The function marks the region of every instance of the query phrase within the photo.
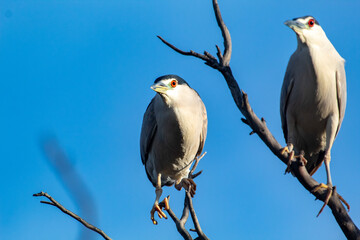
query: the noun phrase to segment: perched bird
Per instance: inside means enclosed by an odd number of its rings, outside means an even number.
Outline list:
[[[313,176],[324,160],[327,174],[327,185],[321,184],[313,191],[318,191],[321,187],[329,189],[324,206],[328,203],[332,193],[332,183],[330,169],[331,148],[338,133],[343,120],[346,106],[346,78],[344,66],[345,61],[338,53],[331,43],[317,20],[311,16],[306,16],[289,20],[284,23],[296,33],[298,47],[289,60],[282,87],[280,103],[280,107],[282,126],[287,145],[283,150],[289,152],[292,159],[296,153],[305,162],[308,172]]]
[[[175,183],[175,188],[179,190],[183,187],[193,197],[196,189],[196,185],[192,179],[188,178],[189,169],[195,158],[199,156],[203,149],[207,133],[207,114],[205,106],[197,92],[189,86],[187,82],[179,76],[173,75],[166,75],[156,79],[154,83],[151,87],[157,93],[148,106],[143,118],[143,121],[140,140],[140,149],[142,162],[145,166],[146,173],[155,188],[156,197],[155,202],[151,211],[151,219],[155,225],[157,222],[154,218],[154,213],[158,212],[159,218],[166,217],[159,205],[159,199],[162,193],[162,185],[170,186]],[[168,205],[166,197],[165,200],[165,205]]]

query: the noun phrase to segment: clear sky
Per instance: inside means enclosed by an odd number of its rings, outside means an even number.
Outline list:
[[[157,226],[151,224],[149,213],[155,197],[154,189],[146,176],[139,154],[139,138],[143,114],[154,93],[149,87],[158,76],[172,73],[183,77],[201,96],[207,108],[209,123],[207,140],[204,148],[208,153],[198,166],[205,171],[197,180],[198,188],[194,203],[204,232],[212,239],[345,239],[327,207],[319,218],[315,217],[323,203],[317,201],[290,175],[284,175],[285,166],[265,146],[256,135],[249,136],[250,129],[240,121],[241,116],[220,73],[203,64],[200,60],[179,55],[160,42],[155,35],[160,35],[184,50],[192,49],[201,52],[206,49],[215,55],[215,43],[222,47],[221,34],[215,22],[211,1],[139,0],[103,1],[87,0],[49,0],[45,1],[25,0],[1,0],[0,9],[0,150],[1,156],[0,179],[0,239],[46,240],[76,239],[81,225],[51,206],[41,204],[32,194],[41,191],[46,191],[74,212],[78,209],[56,174],[46,160],[39,144],[39,139],[44,135],[55,135],[92,193],[98,212],[98,226],[114,239],[181,239],[172,220],[161,220]],[[279,112],[279,99],[281,86],[288,59],[296,47],[295,34],[283,24],[285,20],[306,15],[315,16],[342,57],[346,59],[348,102],[344,122],[333,147],[331,164],[333,183],[351,206],[350,216],[360,225],[360,161],[357,153],[359,130],[360,76],[360,4],[359,0],[281,1],[259,1],[219,0],[220,8],[233,40],[232,70],[241,88],[249,94],[250,101],[257,115],[265,118],[270,129],[279,141],[284,145]],[[171,195],[170,205],[180,216],[184,193],[166,187],[163,196]],[[326,182],[324,166],[313,176],[320,182]]]

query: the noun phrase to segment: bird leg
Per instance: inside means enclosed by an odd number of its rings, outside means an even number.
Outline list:
[[[160,219],[163,218],[167,219],[167,217],[163,211],[162,212],[162,207],[159,206],[159,200],[162,194],[161,181],[161,175],[159,172],[158,176],[156,190],[155,188],[156,198],[154,204],[150,212],[151,216],[151,219],[154,225],[157,225],[157,222],[154,217],[155,212],[157,212]]]
[[[320,190],[322,188],[326,188],[327,190],[327,194],[324,203],[317,216],[319,216],[323,210],[324,208],[328,203],[333,193],[333,188],[330,171],[330,167],[331,153],[330,155],[331,148],[333,144],[339,124],[339,118],[337,114],[330,116],[327,121],[326,128],[326,145],[325,150],[324,161],[326,169],[327,177],[327,183],[326,185],[322,183],[315,187],[313,191],[311,192],[316,192]],[[347,206],[346,202],[344,202]]]
[[[175,184],[175,188],[180,191],[183,186],[185,190],[190,193],[191,197],[194,197],[196,190],[196,185],[192,178],[184,178],[180,180],[178,180]]]
[[[321,183],[312,190],[312,192],[316,192],[323,188],[327,189],[327,193],[324,203],[317,216],[318,217],[321,213],[325,207],[328,203],[331,197],[333,192],[333,188],[330,171],[330,159],[331,159],[329,151],[327,151],[324,157],[325,167],[326,167],[327,179],[327,184]]]

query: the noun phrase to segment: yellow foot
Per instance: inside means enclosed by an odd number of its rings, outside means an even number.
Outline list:
[[[327,190],[327,194],[322,207],[317,215],[317,217],[321,214],[323,210],[328,203],[332,195],[333,191],[333,187],[327,185],[323,183],[320,184],[312,190],[312,192],[316,192],[320,190],[322,188],[328,189]]]
[[[295,154],[293,150],[293,146],[292,144],[288,144],[288,145],[281,149],[280,148],[280,152],[283,156],[285,153],[285,151],[288,155],[288,159],[289,159],[287,164],[287,168],[285,170],[285,174],[291,172],[290,169],[290,167],[293,161],[294,157]]]
[[[283,147],[285,148],[280,149],[280,153],[283,155],[285,152],[289,154],[291,151],[290,151],[288,146]]]
[[[154,216],[155,212],[157,212],[160,219],[164,218],[167,219],[167,217],[165,213],[164,213],[159,205],[160,204],[155,203],[152,208],[150,214],[151,212],[151,219],[154,225],[157,225],[158,222],[155,220]]]
[[[167,196],[163,201],[159,203],[159,207],[161,208],[165,208],[163,209],[167,211],[170,209],[169,202],[170,196]]]
[[[296,160],[294,160],[295,156],[293,155],[295,155],[294,151],[290,151],[292,152],[288,152],[288,157],[289,159],[287,164],[287,168],[285,170],[285,174],[290,173],[291,171],[290,166],[291,168],[291,164]]]

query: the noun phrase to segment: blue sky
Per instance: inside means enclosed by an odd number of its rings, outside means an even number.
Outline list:
[[[39,144],[40,137],[51,134],[56,137],[92,193],[99,215],[98,226],[114,239],[181,239],[172,220],[161,220],[157,226],[152,225],[149,215],[155,196],[154,189],[147,178],[140,159],[139,138],[143,114],[154,93],[149,87],[157,77],[171,73],[180,75],[200,94],[207,108],[209,121],[208,137],[204,148],[208,153],[198,166],[205,171],[197,180],[198,188],[194,203],[204,231],[211,239],[345,239],[327,207],[318,219],[316,215],[322,204],[311,195],[290,175],[283,175],[285,167],[265,146],[256,135],[249,136],[250,129],[240,121],[241,116],[221,75],[198,60],[175,53],[157,39],[155,35],[160,35],[182,49],[207,50],[215,54],[215,43],[222,47],[221,34],[216,24],[210,1],[144,1],[136,0],[110,1],[0,0],[0,108],[2,112],[0,120],[1,135],[0,140],[1,163],[0,174],[0,239],[76,239],[81,225],[53,207],[41,204],[31,194],[45,190],[65,206],[77,213],[77,208],[58,177],[46,160]],[[231,33],[233,44],[231,67],[240,87],[248,93],[251,104],[257,115],[264,118],[276,138],[284,145],[279,112],[279,99],[281,86],[288,59],[296,47],[295,34],[282,23],[287,19],[307,15],[315,16],[342,57],[346,59],[348,102],[344,122],[333,147],[331,164],[333,183],[351,206],[350,215],[356,223],[360,223],[359,157],[357,153],[360,130],[356,125],[359,121],[360,60],[359,1],[241,1],[219,1],[223,17]],[[170,205],[180,215],[184,194],[172,188],[164,188],[164,196],[171,195]],[[314,176],[320,182],[326,181],[325,170],[322,166]]]

